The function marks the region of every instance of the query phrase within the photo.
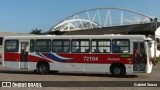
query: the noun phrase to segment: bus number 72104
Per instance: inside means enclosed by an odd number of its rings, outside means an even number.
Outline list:
[[[98,57],[92,56],[84,56],[83,59],[84,57],[84,61],[98,61],[100,59]]]

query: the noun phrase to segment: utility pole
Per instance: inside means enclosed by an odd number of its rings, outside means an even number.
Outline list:
[[[154,31],[154,59],[156,62],[156,52],[157,48],[156,50],[157,46],[156,43],[157,45],[156,37],[156,33]],[[156,32],[157,28],[157,18],[154,18],[155,30]]]

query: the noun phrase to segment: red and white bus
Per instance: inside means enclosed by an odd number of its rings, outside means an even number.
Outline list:
[[[8,36],[4,37],[3,42],[2,62],[4,67],[15,68],[20,69],[35,70],[40,73],[45,74],[49,72],[50,70],[59,71],[74,71],[83,72],[104,73],[110,73],[114,75],[118,75],[131,74],[135,72],[151,73],[152,69],[152,63],[150,60],[151,57],[150,48],[147,38],[143,35],[63,35],[57,36],[38,35],[34,36]]]

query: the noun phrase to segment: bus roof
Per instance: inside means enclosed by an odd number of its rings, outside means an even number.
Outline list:
[[[110,34],[106,35],[41,35],[27,36],[5,36],[4,39],[23,39],[21,40],[30,39],[103,39],[101,38],[105,39],[103,38],[110,39],[145,39],[145,35],[113,35]]]

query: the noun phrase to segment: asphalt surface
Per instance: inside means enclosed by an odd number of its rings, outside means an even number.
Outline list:
[[[50,74],[46,75],[41,75],[34,72],[33,71],[17,70],[2,67],[2,65],[0,65],[0,81],[160,81],[160,64],[154,65],[152,73],[148,74],[144,73],[134,73],[133,75],[129,75],[118,77],[113,76],[109,74],[107,75],[101,74],[85,73],[76,73],[60,72],[55,74],[54,72],[50,72]],[[156,90],[160,90],[160,87],[50,87],[46,88],[23,88],[26,90],[35,90],[39,89],[46,90],[50,89],[61,90],[96,90],[107,90],[105,89],[114,90],[122,90],[120,89],[127,90],[149,90],[153,89]],[[5,88],[0,88],[0,90],[6,90],[10,89],[14,90],[22,90],[22,89],[22,88]]]

